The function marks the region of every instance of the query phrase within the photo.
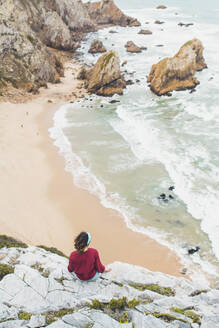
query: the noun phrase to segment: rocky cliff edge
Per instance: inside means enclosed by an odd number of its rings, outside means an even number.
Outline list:
[[[87,328],[93,327],[98,328],[140,328],[144,327],[163,328],[214,328],[218,327],[219,317],[219,290],[206,289],[183,278],[178,278],[157,272],[152,272],[144,268],[124,263],[116,262],[111,265],[112,271],[104,274],[95,282],[81,282],[74,279],[67,269],[68,259],[64,257],[62,253],[53,248],[49,249],[43,246],[39,247],[28,246],[24,244],[17,244],[14,240],[0,235],[0,328],[37,327],[64,328],[80,327]]]

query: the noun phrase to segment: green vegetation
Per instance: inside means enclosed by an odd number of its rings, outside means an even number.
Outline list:
[[[14,247],[27,248],[28,246],[28,245],[13,238],[5,235],[0,235],[0,248],[7,247],[7,248]]]
[[[119,321],[121,323],[129,323],[130,321],[129,317],[127,312],[124,312],[121,317]]]
[[[31,268],[38,270],[41,274],[43,277],[48,278],[50,274],[50,271],[49,270],[45,270],[44,272],[44,269],[41,265],[41,264],[37,262],[38,263],[36,263],[30,267],[33,267]]]
[[[92,303],[88,303],[88,305],[91,309],[95,309],[100,310],[104,307],[104,304],[99,301],[100,300],[94,299],[93,298]]]
[[[104,55],[103,61],[101,66],[101,70],[105,68],[109,62],[111,58],[113,58],[115,55],[116,54],[112,51],[109,52]]]
[[[177,317],[171,314],[167,313],[152,313],[153,316],[160,319],[164,320],[166,322],[170,322],[176,320],[186,323],[189,322],[185,320]]]
[[[30,320],[31,316],[31,314],[30,313],[21,311],[20,313],[19,311],[18,318],[21,320]]]
[[[6,318],[8,319],[0,320],[0,323],[2,323],[10,321],[15,320],[15,318]]]
[[[13,267],[6,264],[0,264],[0,282],[3,278],[3,277],[7,275],[7,274],[11,274],[14,273],[14,269]]]
[[[128,308],[132,309],[136,307],[136,306],[140,304],[140,301],[134,298],[132,300],[128,301]]]
[[[46,320],[46,324],[48,325],[52,323],[57,320],[58,320],[58,318],[62,317],[67,314],[71,314],[75,311],[71,308],[65,308],[61,309],[57,311],[50,311],[42,314],[44,315]]]
[[[162,295],[169,296],[175,296],[175,291],[173,290],[169,287],[163,287],[156,284],[144,284],[132,283],[128,285],[140,291],[149,290],[157,293]]]
[[[27,36],[28,40],[32,43],[34,43],[35,39],[32,35],[28,34]]]
[[[171,307],[170,310],[174,312],[179,313],[186,316],[187,317],[191,319],[193,323],[199,323],[197,324],[201,325],[201,316],[197,314],[193,311],[186,309],[188,310],[181,308],[175,307]]]
[[[118,299],[112,298],[109,303],[109,307],[111,310],[115,310],[117,309],[121,310],[124,309],[127,304],[127,298],[125,297],[123,297]]]
[[[56,254],[60,256],[68,258],[67,257],[62,251],[61,251],[54,247],[49,247],[42,245],[40,245],[36,246],[52,253]]]

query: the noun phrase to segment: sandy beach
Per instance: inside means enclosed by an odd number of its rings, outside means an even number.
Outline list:
[[[121,261],[143,266],[155,271],[159,271],[178,276],[182,276],[180,272],[182,266],[176,254],[145,235],[134,232],[126,227],[125,223],[117,212],[103,207],[98,199],[87,191],[77,188],[73,183],[73,179],[70,173],[66,172],[64,160],[53,143],[49,136],[48,129],[53,125],[52,118],[55,110],[65,103],[80,97],[85,93],[76,77],[80,66],[77,62],[67,63],[64,77],[61,84],[53,85],[48,85],[48,89],[41,89],[40,95],[32,96],[26,103],[0,103],[0,176],[1,182],[0,186],[1,214],[0,218],[1,234],[7,234],[33,245],[40,245],[54,246],[61,250],[67,255],[73,250],[73,238],[81,231],[89,231],[92,236],[91,246],[98,249],[103,263],[107,264],[117,261]]]

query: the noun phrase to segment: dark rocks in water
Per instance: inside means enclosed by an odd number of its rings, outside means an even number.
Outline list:
[[[194,25],[194,23],[189,23],[185,24],[185,23],[180,22],[179,21],[178,26],[183,26],[188,27]]]
[[[138,83],[141,81],[138,79],[135,80],[137,84]]]
[[[100,106],[102,109],[104,107],[102,103]]]
[[[114,100],[112,100],[108,102],[112,104],[120,102],[119,100],[112,99]]]
[[[143,46],[139,48],[142,50],[147,50],[147,47]]]
[[[175,187],[173,186],[171,186],[167,189],[171,191],[175,189]]]
[[[114,30],[110,30],[109,33],[114,34],[114,33],[118,33],[118,32]]]
[[[208,81],[214,80],[213,79],[213,77],[210,77]]]
[[[175,198],[171,195],[169,195],[169,199],[173,199]]]
[[[159,194],[161,195],[159,196],[161,199],[165,199],[166,198],[166,194],[165,193],[161,193],[163,194]]]
[[[154,46],[158,47],[163,47],[165,45],[161,44],[158,44]]]
[[[191,255],[199,251],[200,249],[200,247],[198,246],[194,247],[187,248],[189,249],[187,251],[189,255]]]
[[[162,200],[166,203],[168,203],[168,199],[166,198]]]
[[[196,92],[196,89],[194,88],[192,88],[189,93],[191,94],[192,93]]]
[[[102,41],[98,40],[94,40],[92,43],[88,52],[92,54],[101,53],[106,52],[106,49],[103,44]]]
[[[126,80],[126,85],[133,85],[135,83],[130,79],[128,80]]]
[[[164,24],[164,22],[162,21],[157,20],[153,23],[156,24]]]
[[[123,60],[122,67],[127,64],[127,60],[125,60],[124,62]]]
[[[125,45],[125,47],[127,50],[127,52],[136,53],[137,53],[141,52],[141,48],[135,45],[136,44],[132,41],[128,41]]]
[[[139,34],[150,35],[153,33],[149,30],[147,30],[142,29],[137,33]]]

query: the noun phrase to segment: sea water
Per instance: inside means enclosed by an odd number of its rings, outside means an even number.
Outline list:
[[[54,127],[49,131],[66,160],[66,169],[72,172],[75,184],[98,196],[104,207],[117,209],[130,228],[151,236],[171,248],[176,250],[190,273],[197,279],[204,279],[203,274],[218,284],[219,267],[218,263],[219,255],[219,94],[219,63],[218,59],[219,41],[219,2],[168,0],[170,1],[117,0],[116,4],[127,14],[137,18],[141,23],[142,27],[118,27],[106,28],[94,33],[90,33],[81,46],[82,60],[89,65],[94,64],[100,55],[87,54],[92,41],[99,38],[108,50],[113,49],[117,51],[122,62],[127,59],[127,65],[122,68],[126,75],[126,79],[131,79],[135,82],[125,90],[123,96],[116,95],[112,98],[91,96],[71,104],[67,104],[57,111],[54,117]],[[146,81],[152,64],[157,63],[160,59],[173,56],[185,42],[196,37],[202,41],[204,48],[204,58],[209,68],[195,74],[200,83],[193,94],[189,91],[173,92],[171,97],[164,96],[159,97],[152,93],[147,85]],[[130,39],[140,46],[148,47],[141,54],[128,54],[124,45]],[[189,256],[187,250],[189,246],[199,246],[201,251]],[[152,35],[137,34],[141,28],[152,30]],[[155,9],[158,4],[165,4],[168,9],[161,10]],[[178,25],[179,22],[195,24],[188,27]],[[167,200],[163,201],[159,196],[164,193]],[[163,24],[154,24],[155,20],[163,21]],[[118,33],[111,34],[108,30],[113,30]],[[111,104],[112,99],[119,101]]]

